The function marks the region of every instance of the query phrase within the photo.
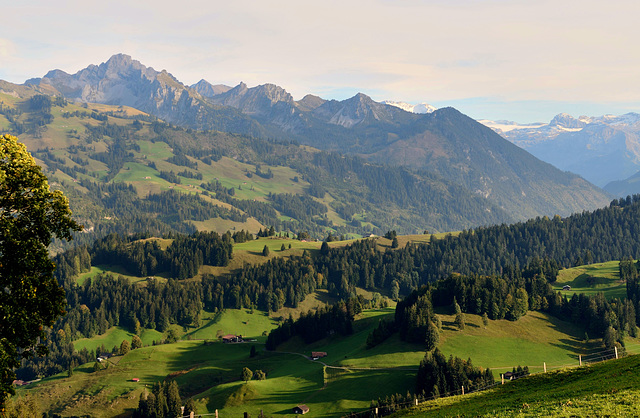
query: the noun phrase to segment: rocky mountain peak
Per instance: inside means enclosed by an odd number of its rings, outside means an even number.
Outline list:
[[[566,113],[560,113],[554,117],[551,121],[549,125],[563,128],[572,129],[582,128],[588,124],[587,122],[581,119],[577,119],[570,115]]]
[[[207,81],[202,79],[197,83],[190,86],[190,87],[203,96],[210,98],[219,94],[221,94],[231,90],[231,87],[221,84],[213,85]]]

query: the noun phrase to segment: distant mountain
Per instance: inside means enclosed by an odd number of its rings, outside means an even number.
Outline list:
[[[609,183],[603,188],[608,192],[615,196],[621,197],[625,197],[636,194],[640,194],[640,171],[639,171],[628,178],[623,180],[615,181]]]
[[[207,101],[203,95],[181,83],[165,70],[159,72],[150,67],[145,66],[127,55],[118,54],[111,57],[108,61],[97,66],[92,65],[72,75],[60,70],[49,71],[42,79],[30,79],[24,84],[39,87],[50,86],[60,92],[65,98],[80,102],[130,106],[151,114],[172,123],[194,127],[198,126],[225,131],[232,131],[244,134],[257,135],[261,134],[259,125],[252,119],[231,107],[215,106]]]
[[[250,88],[243,83],[217,94],[212,84],[202,81],[191,87],[184,86],[166,71],[158,72],[145,66],[125,55],[117,55],[98,66],[90,66],[72,76],[56,69],[41,79],[28,81],[31,85],[52,86],[71,100],[131,106],[175,124],[192,128],[230,132],[265,138],[292,140],[321,149],[360,155],[373,161],[406,166],[435,173],[466,188],[496,204],[518,219],[557,214],[563,215],[606,205],[610,196],[579,178],[557,170],[511,144],[496,133],[452,109],[442,109],[425,114],[410,113],[396,106],[376,102],[362,93],[340,102],[309,95],[297,102],[280,86],[266,84]],[[559,119],[558,124],[569,123]]]
[[[431,105],[427,103],[420,103],[415,105],[402,102],[398,102],[386,100],[381,102],[381,103],[397,107],[402,109],[408,112],[422,114],[431,113],[437,109],[436,107]]]
[[[229,91],[232,87],[220,84],[216,85],[212,85],[212,84],[203,79],[197,83],[189,86],[194,90],[203,96],[210,98],[219,94],[225,93],[225,92]]]
[[[640,170],[640,114],[630,113],[620,116],[581,117],[574,118],[566,114],[558,114],[549,124],[519,125],[511,123],[484,121],[480,122],[490,127],[507,139],[530,152],[537,157],[563,170],[574,172],[597,185],[602,187],[613,181],[623,180]]]

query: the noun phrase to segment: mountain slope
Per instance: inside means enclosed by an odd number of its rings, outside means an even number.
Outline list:
[[[607,194],[578,178],[550,167],[527,154],[510,148],[510,144],[498,135],[452,109],[442,109],[429,114],[409,113],[397,107],[376,102],[362,93],[344,101],[328,100],[308,96],[297,103],[283,88],[268,84],[250,88],[242,83],[230,90],[207,97],[183,85],[165,71],[157,72],[124,55],[117,55],[99,66],[91,66],[73,75],[57,71],[51,72],[41,80],[31,80],[30,84],[51,85],[71,99],[121,105],[130,105],[175,124],[198,129],[213,129],[258,137],[297,141],[320,149],[360,155],[371,160],[431,171],[466,188],[498,205],[519,220],[542,215],[567,214],[605,205],[610,200]],[[215,91],[203,82],[198,88],[208,96]]]
[[[0,93],[0,126],[5,125],[8,132],[16,133],[43,166],[52,182],[70,198],[72,209],[89,231],[83,235],[81,241],[91,242],[89,235],[140,229],[161,235],[170,231],[189,232],[198,229],[223,231],[247,229],[254,234],[261,228],[273,226],[279,231],[308,232],[315,238],[325,238],[329,232],[335,235],[363,235],[372,232],[379,235],[393,229],[406,233],[441,232],[514,221],[505,211],[458,185],[432,173],[415,173],[406,168],[375,164],[357,157],[325,152],[292,143],[279,143],[218,132],[198,132],[166,124],[131,108],[91,104],[83,106],[55,99],[46,117],[29,107],[30,98],[36,91],[27,85],[24,99]],[[197,197],[181,201],[174,191],[179,191]],[[43,125],[31,126],[36,117],[46,121]]]
[[[565,114],[559,114],[548,124],[541,124],[531,127],[524,126],[509,130],[509,125],[497,125],[489,121],[485,123],[507,139],[530,152],[537,157],[563,170],[567,170],[578,174],[597,185],[602,187],[610,182],[623,180],[640,170],[640,114],[630,113],[621,116],[581,117],[577,119]]]
[[[117,54],[98,66],[92,65],[72,75],[60,70],[53,70],[40,79],[30,79],[26,84],[42,87],[51,86],[68,99],[86,103],[99,103],[117,106],[121,105],[130,106],[172,123],[193,127],[198,126],[225,131],[231,131],[243,134],[261,135],[260,125],[232,107],[216,106],[209,103],[196,91],[185,86],[165,70],[159,72],[123,54]]]

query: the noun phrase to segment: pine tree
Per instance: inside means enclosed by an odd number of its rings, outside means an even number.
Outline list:
[[[166,395],[169,417],[178,417],[182,416],[181,411],[182,402],[180,397],[178,385],[176,381],[172,380],[166,387]]]
[[[437,346],[439,342],[439,332],[437,326],[433,322],[429,321],[427,325],[426,334],[426,350],[429,351],[434,350]]]
[[[265,245],[262,252],[262,255],[266,257],[269,256],[270,252],[269,247],[266,245]]]

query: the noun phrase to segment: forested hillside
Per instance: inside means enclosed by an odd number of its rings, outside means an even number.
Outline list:
[[[305,232],[317,238],[333,235],[381,233],[391,228],[401,232],[446,231],[511,221],[511,217],[485,199],[431,173],[416,173],[405,168],[373,164],[357,157],[323,152],[291,142],[277,142],[211,131],[199,132],[170,125],[130,108],[102,106],[79,106],[62,99],[35,93],[24,100],[0,93],[0,112],[8,130],[17,133],[44,167],[54,186],[63,190],[70,200],[73,212],[85,225],[85,231],[77,237],[75,243],[90,243],[97,237],[134,230],[158,235],[170,232],[190,233],[196,230],[215,230],[221,233],[229,229],[248,229],[255,233],[261,228],[273,226],[280,231]]]

